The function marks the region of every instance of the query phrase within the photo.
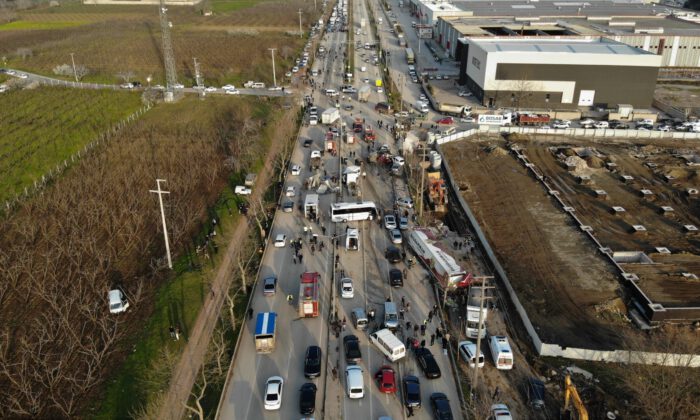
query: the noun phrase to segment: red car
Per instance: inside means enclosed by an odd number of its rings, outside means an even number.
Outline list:
[[[451,117],[445,117],[437,121],[438,124],[447,125],[455,124],[454,123],[454,119]]]
[[[389,366],[382,366],[379,370],[375,375],[375,379],[377,380],[378,386],[381,392],[389,394],[390,393],[395,393],[397,389],[396,386],[396,378],[395,371]]]

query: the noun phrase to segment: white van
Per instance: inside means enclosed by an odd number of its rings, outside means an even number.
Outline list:
[[[507,336],[491,336],[489,339],[489,345],[495,367],[500,370],[509,370],[513,368],[513,355]]]
[[[397,329],[399,324],[398,313],[396,305],[394,302],[384,302],[384,327],[393,330]]]
[[[477,348],[475,343],[471,341],[466,340],[458,343],[459,352],[462,358],[471,368],[475,368],[477,366],[481,369],[484,365],[484,357],[483,352],[479,352],[479,358],[477,364],[476,355],[476,350]]]
[[[345,374],[346,378],[346,391],[350,399],[360,399],[364,397],[364,391],[363,374],[362,368],[356,365],[351,365],[346,368]]]
[[[346,250],[359,250],[359,233],[358,229],[354,228],[346,228]]]
[[[406,349],[404,344],[388,329],[383,329],[370,334],[370,339],[388,359],[394,362],[406,355]]]
[[[254,82],[251,87],[255,89],[261,89],[265,88],[265,84],[261,82]]]
[[[334,89],[326,89],[325,94],[330,97],[338,96],[338,92]]]

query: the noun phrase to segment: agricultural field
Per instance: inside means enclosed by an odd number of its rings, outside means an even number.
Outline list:
[[[76,153],[110,127],[134,112],[142,106],[139,95],[134,93],[92,90],[74,90],[63,88],[43,87],[39,89],[13,90],[0,95],[0,130],[3,134],[0,138],[0,203],[20,193],[62,162]]]
[[[131,80],[144,81],[148,75],[153,77],[153,83],[163,84],[161,36],[157,8],[148,6],[114,6],[69,5],[58,8],[47,8],[19,13],[18,21],[0,26],[0,56],[7,58],[4,65],[53,76],[53,69],[57,66],[70,63],[70,54],[75,53],[76,64],[86,66],[90,71],[83,81],[119,83],[128,75]],[[289,2],[274,1],[264,2],[221,2],[219,7],[228,11],[207,16],[189,7],[171,7],[168,12],[172,25],[171,33],[179,80],[190,86],[194,79],[194,57],[200,61],[205,84],[220,85],[228,83],[238,84],[253,79],[269,83],[272,77],[270,54],[267,48],[276,48],[276,71],[281,75],[292,67],[294,52],[299,50],[305,41],[294,34],[298,29],[298,10],[302,8],[304,24],[314,21],[318,15],[306,1],[294,0]]]

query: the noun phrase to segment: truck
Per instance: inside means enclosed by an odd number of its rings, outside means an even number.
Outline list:
[[[519,114],[518,121],[519,125],[526,126],[539,126],[547,124],[550,122],[550,116],[547,114]]]
[[[368,102],[371,91],[371,87],[368,85],[363,85],[358,91],[358,101],[363,102]]]
[[[485,325],[488,313],[488,303],[492,296],[492,288],[487,287],[483,284],[475,284],[469,287],[466,309],[466,323],[465,332],[467,337],[475,339],[478,338],[479,332],[479,325],[480,317],[482,322],[481,335],[482,339],[486,337],[486,329]],[[483,287],[484,304],[482,310],[480,302],[482,295],[482,289]]]
[[[310,152],[310,170],[312,171],[321,167],[321,155],[320,151],[316,150]]]
[[[366,23],[366,19],[365,18],[361,18],[360,25],[361,28],[365,28]]]
[[[442,103],[438,103],[438,111],[442,113],[454,115],[458,117],[467,117],[471,115],[471,110],[472,110],[471,106],[467,105],[456,104]]]
[[[319,316],[319,284],[320,274],[316,272],[306,272],[300,275],[299,302],[298,310],[299,314],[299,317],[304,318],[315,317]]]
[[[477,124],[482,125],[510,126],[512,123],[513,117],[511,113],[506,113],[502,114],[482,114],[478,115],[477,120]]]
[[[406,59],[408,64],[414,64],[415,62],[415,56],[413,51],[412,48],[407,48],[405,49],[406,55]]]
[[[276,322],[277,314],[274,312],[263,312],[257,314],[254,337],[257,353],[270,353],[275,350],[276,342]]]
[[[359,250],[359,233],[358,229],[347,227],[346,230],[346,250]]]
[[[336,108],[329,108],[325,110],[324,110],[322,114],[321,115],[321,122],[324,124],[332,124],[338,120],[339,118],[340,120],[340,114],[338,109]]]
[[[436,246],[434,241],[430,240],[427,234],[423,231],[419,229],[415,229],[409,233],[408,244],[422,263],[443,288],[455,288],[464,281],[467,275],[464,269],[458,265],[454,258],[441,249]]]
[[[364,141],[367,142],[375,141],[376,140],[376,136],[373,130],[370,126],[366,126],[368,127],[365,127],[364,136]]]

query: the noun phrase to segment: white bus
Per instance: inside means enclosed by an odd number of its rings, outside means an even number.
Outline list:
[[[373,220],[377,214],[377,210],[374,202],[365,201],[367,202],[345,203],[337,203],[331,204],[330,214],[332,222],[346,222],[350,221]]]

